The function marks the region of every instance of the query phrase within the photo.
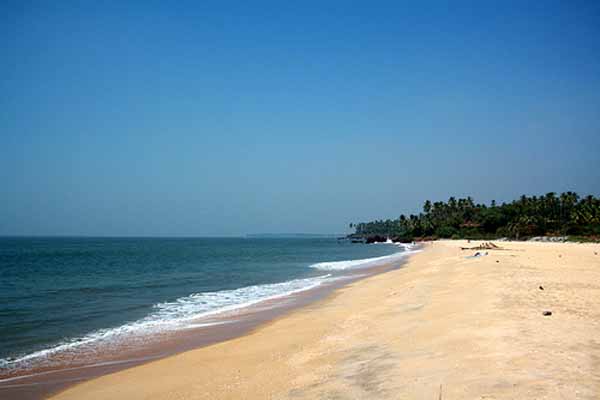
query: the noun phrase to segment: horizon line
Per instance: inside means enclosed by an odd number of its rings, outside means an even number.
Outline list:
[[[96,235],[74,234],[0,234],[0,238],[155,238],[159,239],[178,238],[184,239],[189,238],[244,238],[260,236],[328,236],[346,235],[343,233],[325,233],[321,234],[313,233],[246,233],[248,234],[230,235]]]

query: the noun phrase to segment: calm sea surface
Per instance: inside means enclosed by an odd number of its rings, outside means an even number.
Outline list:
[[[0,238],[0,367],[0,372],[51,364],[54,355],[96,350],[101,346],[154,332],[183,329],[200,319],[313,288],[341,277],[347,272],[397,257],[407,249],[393,244],[362,245],[328,239],[173,238]]]

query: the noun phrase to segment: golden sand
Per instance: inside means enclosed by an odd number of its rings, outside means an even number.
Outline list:
[[[441,241],[428,244],[424,251],[412,257],[404,268],[359,281],[337,291],[327,299],[295,311],[240,338],[198,349],[79,384],[52,398],[61,399],[366,399],[600,399],[600,244],[496,243],[510,250],[489,250],[487,257],[469,258],[475,251],[461,251],[460,247],[478,245],[461,241]],[[542,311],[552,311],[552,316],[544,316]]]

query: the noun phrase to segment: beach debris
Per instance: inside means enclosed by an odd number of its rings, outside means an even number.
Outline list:
[[[528,241],[533,242],[558,242],[558,243],[567,241],[569,237],[567,236],[536,236],[538,237],[533,237],[528,240]]]
[[[473,247],[461,247],[461,250],[504,250],[504,249],[491,242],[485,242],[481,244],[481,245]]]
[[[539,288],[539,289],[543,291],[544,289],[544,287],[540,285]]]
[[[552,314],[552,312],[550,311],[543,311],[542,315],[543,314],[545,316],[551,316]]]
[[[496,263],[499,263],[501,261],[497,260],[496,259]]]
[[[488,254],[487,250],[485,253],[478,252],[477,251],[474,255],[465,257],[466,258],[476,258],[484,256],[487,256]]]
[[[442,384],[440,384],[439,393],[439,395],[438,400],[442,400]]]

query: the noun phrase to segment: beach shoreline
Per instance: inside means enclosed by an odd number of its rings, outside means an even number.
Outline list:
[[[404,247],[403,251],[382,258],[392,257],[393,261],[360,268],[345,270],[343,275],[338,275],[336,279],[315,287],[260,302],[199,320],[198,327],[176,331],[149,339],[152,341],[139,347],[135,344],[123,347],[123,353],[114,351],[110,353],[95,355],[93,362],[86,361],[52,369],[39,369],[29,373],[5,377],[0,380],[0,394],[10,398],[29,399],[47,398],[68,389],[74,385],[127,369],[203,347],[230,340],[249,334],[272,321],[285,316],[327,297],[340,288],[353,282],[400,267],[406,262],[407,256],[418,250]]]
[[[373,398],[572,398],[593,399],[600,395],[600,344],[596,334],[600,329],[600,248],[597,244],[561,244],[510,242],[502,243],[503,250],[490,251],[482,257],[468,258],[475,252],[459,248],[478,244],[464,241],[441,241],[428,244],[425,251],[410,257],[405,267],[358,281],[337,290],[325,299],[275,320],[241,337],[184,353],[79,384],[56,395],[53,399],[156,399]],[[542,315],[549,310],[553,315]]]

